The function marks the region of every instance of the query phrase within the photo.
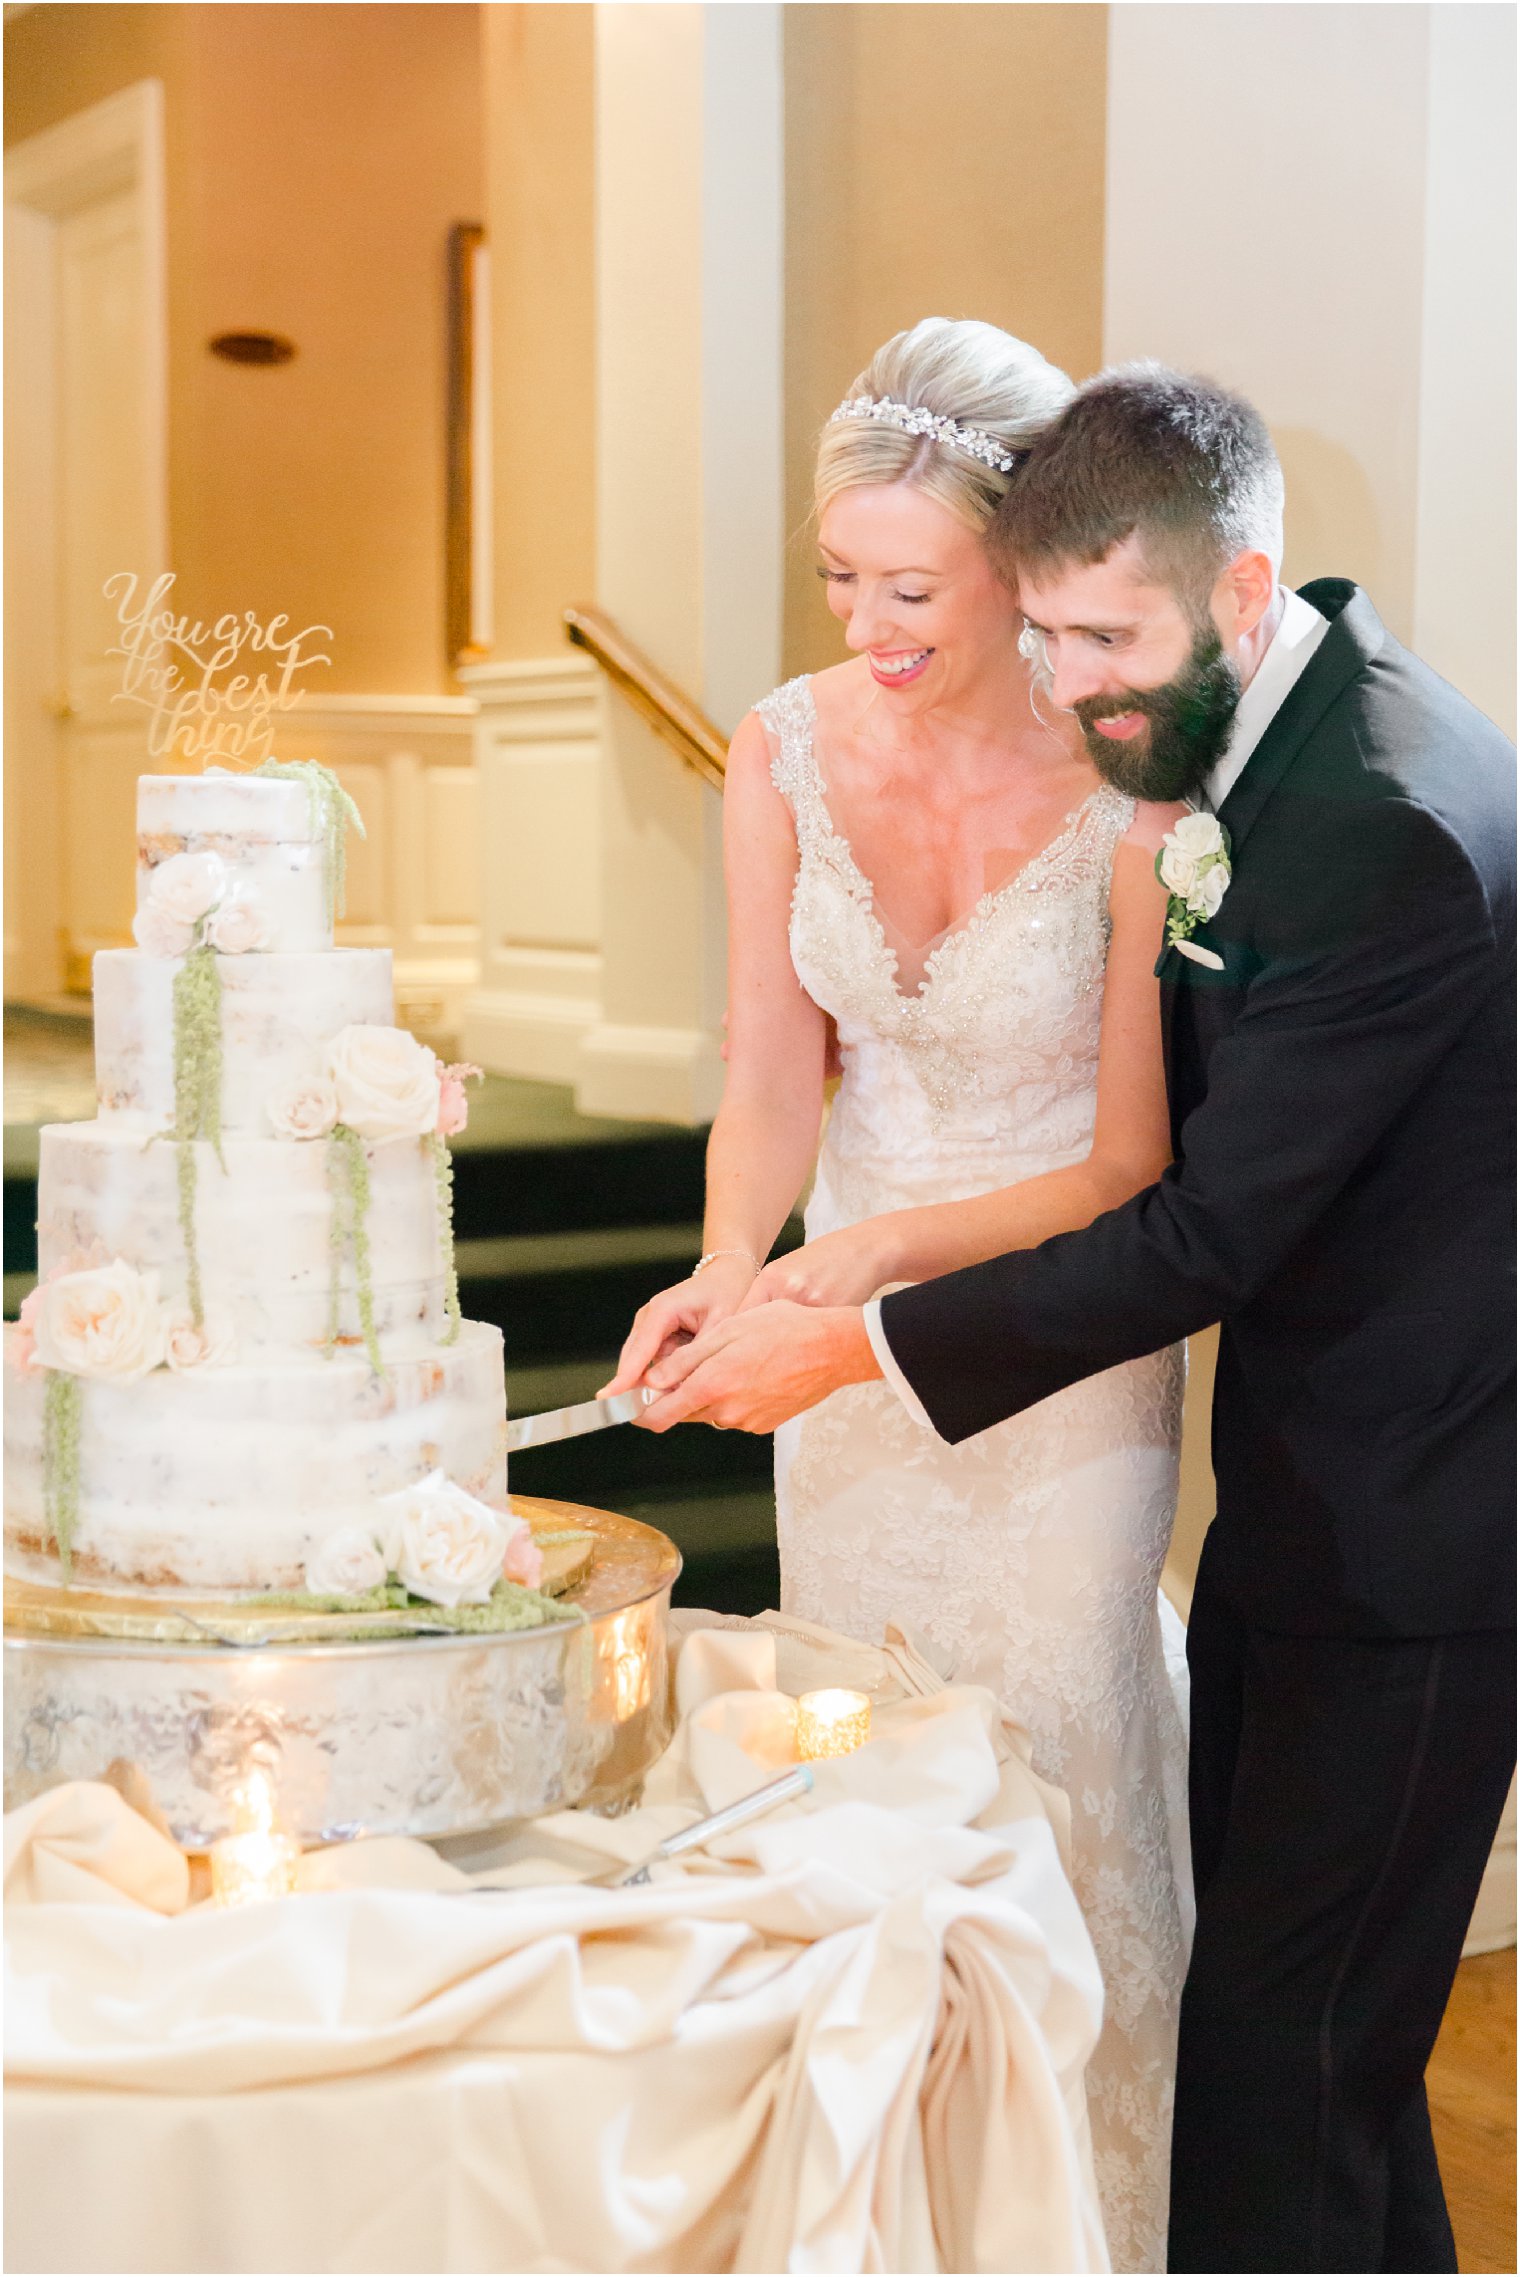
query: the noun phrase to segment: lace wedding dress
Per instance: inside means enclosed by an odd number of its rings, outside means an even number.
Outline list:
[[[958,1681],[987,1685],[1032,1734],[1035,1767],[1071,1798],[1075,1885],[1104,1973],[1107,2015],[1088,2078],[1097,2171],[1113,2265],[1122,2271],[1163,2270],[1176,2016],[1190,1923],[1185,1830],[1185,1735],[1165,1656],[1158,1583],[1175,1509],[1184,1355],[1176,1349],[1108,1371],[953,1449],[914,1421],[886,1384],[848,1387],[776,1434],[782,1610],[876,1644],[890,1619],[925,1634]],[[934,947],[910,996],[869,884],[829,815],[810,680],[789,682],[757,707],[771,745],[773,778],[794,816],[800,857],[789,931],[794,965],[807,991],[837,1022],[843,1069],[805,1222],[810,1237],[895,1208],[968,1197],[1081,1160],[1092,1138],[1111,861],[1134,805],[1109,787],[1096,790],[1050,842]]]

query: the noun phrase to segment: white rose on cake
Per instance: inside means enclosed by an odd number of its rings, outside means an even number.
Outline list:
[[[338,1120],[364,1138],[375,1140],[404,1136],[424,1136],[436,1130],[440,1109],[440,1073],[436,1056],[403,1029],[361,1024],[343,1029],[329,1047],[328,1071],[338,1099]]]
[[[207,1314],[199,1327],[188,1312],[170,1317],[165,1329],[165,1358],[170,1370],[182,1372],[206,1366],[230,1365],[236,1357],[236,1336],[229,1320]]]
[[[337,1529],[324,1539],[305,1566],[305,1585],[308,1592],[317,1596],[359,1596],[384,1585],[389,1569],[384,1552],[369,1529],[359,1524],[348,1524]]]
[[[134,1380],[162,1364],[166,1355],[166,1327],[157,1272],[140,1272],[119,1257],[107,1265],[67,1274],[44,1284],[35,1317],[35,1354],[38,1365],[83,1376]]]
[[[149,900],[166,915],[185,925],[195,925],[227,896],[227,872],[222,859],[214,853],[186,853],[171,856],[153,869],[149,879]]]
[[[255,902],[245,896],[227,900],[217,908],[207,927],[207,938],[213,948],[225,955],[239,955],[264,948],[268,939],[268,928],[264,915]]]
[[[296,1079],[276,1089],[266,1100],[266,1113],[276,1136],[296,1140],[314,1140],[326,1137],[339,1118],[338,1094],[334,1085],[325,1075]]]
[[[402,1584],[415,1596],[447,1607],[488,1602],[501,1571],[511,1529],[508,1520],[452,1482],[440,1469],[411,1487],[382,1498],[382,1550]]]
[[[153,901],[147,901],[137,910],[133,918],[132,931],[137,944],[147,955],[173,957],[185,954],[194,942],[194,926],[183,922],[169,914]]]

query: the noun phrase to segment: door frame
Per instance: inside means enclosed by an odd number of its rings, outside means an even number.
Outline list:
[[[66,734],[88,714],[98,726],[110,692],[106,659],[85,685],[70,685],[59,638],[58,428],[59,379],[53,229],[58,222],[105,198],[131,197],[141,256],[140,366],[122,389],[142,471],[142,519],[135,566],[150,577],[168,566],[168,316],[164,96],[162,81],[146,78],[15,145],[4,157],[8,291],[27,315],[8,340],[6,401],[7,470],[15,479],[6,518],[6,848],[5,994],[44,999],[67,985],[61,937],[63,881],[60,778]]]

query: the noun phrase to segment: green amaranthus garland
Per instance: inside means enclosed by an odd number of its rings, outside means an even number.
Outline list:
[[[579,1607],[563,1605],[547,1594],[499,1579],[488,1602],[447,1607],[414,1597],[395,1578],[374,1589],[348,1596],[324,1595],[298,1591],[265,1593],[242,1602],[238,1610],[362,1616],[390,1612],[412,1616],[418,1624],[431,1628],[443,1627],[465,1633],[499,1633],[556,1623],[580,1623],[587,1617]]]
[[[434,1164],[438,1214],[439,1238],[446,1280],[446,1305],[447,1327],[440,1341],[445,1347],[456,1342],[462,1326],[454,1232],[452,1156],[446,1140],[435,1132],[429,1139]]]
[[[367,1220],[371,1197],[368,1163],[362,1138],[348,1126],[337,1123],[330,1134],[327,1161],[332,1207],[329,1242],[329,1314],[326,1350],[330,1357],[339,1340],[342,1263],[345,1253],[352,1258],[361,1335],[372,1372],[378,1377],[385,1375],[375,1323],[373,1285]]]
[[[283,761],[269,757],[254,772],[261,777],[302,782],[307,790],[311,822],[323,845],[324,897],[328,923],[344,914],[346,882],[346,831],[351,824],[363,838],[365,831],[357,806],[331,770],[314,761]]]
[[[172,1134],[178,1150],[179,1221],[185,1245],[190,1307],[196,1327],[204,1325],[204,1311],[195,1217],[197,1178],[196,1139],[209,1140],[222,1167],[220,1112],[222,1072],[221,978],[215,951],[203,941],[186,954],[173,982],[175,1120]]]
[[[44,1393],[42,1470],[45,1520],[57,1544],[64,1585],[70,1583],[73,1534],[78,1514],[82,1383],[79,1377],[61,1370],[48,1370]]]

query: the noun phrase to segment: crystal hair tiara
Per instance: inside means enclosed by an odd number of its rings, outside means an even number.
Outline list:
[[[907,405],[885,396],[879,399],[866,395],[843,401],[827,423],[873,421],[893,426],[910,435],[921,435],[970,455],[998,472],[1010,472],[1018,462],[998,439],[981,429],[962,424],[924,408]]]

